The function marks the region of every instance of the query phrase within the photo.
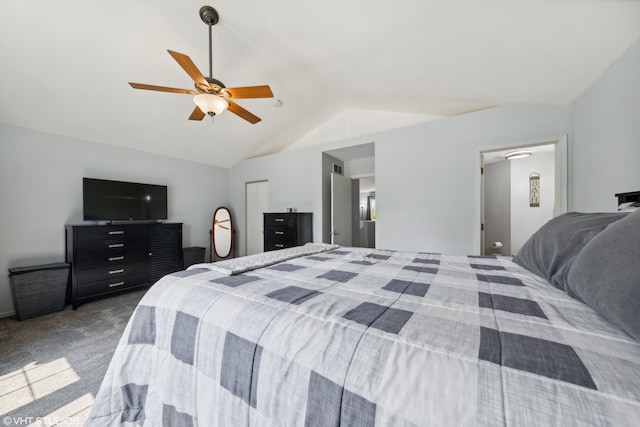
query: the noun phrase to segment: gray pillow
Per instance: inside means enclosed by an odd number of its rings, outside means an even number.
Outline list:
[[[554,218],[549,221],[528,239],[515,257],[513,261],[532,272],[546,279],[558,288],[566,290],[566,277],[572,262],[577,254],[588,242],[608,225],[625,217],[629,213],[585,213],[569,212]]]
[[[581,300],[594,309],[635,339],[640,340],[640,209],[609,226],[589,242],[576,257],[567,276],[567,285],[569,294]]]

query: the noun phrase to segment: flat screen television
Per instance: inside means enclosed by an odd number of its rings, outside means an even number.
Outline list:
[[[136,220],[158,220],[167,219],[167,186],[97,179],[84,177],[83,182],[83,216],[85,221],[113,221]]]

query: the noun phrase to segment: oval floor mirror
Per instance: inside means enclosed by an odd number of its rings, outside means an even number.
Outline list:
[[[211,235],[212,244],[211,261],[215,261],[215,258],[220,259],[230,258],[234,249],[234,230],[232,225],[231,212],[225,207],[218,207],[214,214]]]

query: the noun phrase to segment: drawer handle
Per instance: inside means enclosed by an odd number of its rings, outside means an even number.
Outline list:
[[[278,222],[284,222],[284,218],[275,218],[275,221]]]
[[[119,248],[124,247],[124,244],[123,243],[119,243],[117,244],[109,244],[109,248]]]
[[[116,287],[124,285],[126,283],[123,281],[115,283],[113,283],[109,284],[109,287]]]
[[[275,234],[278,235],[284,235],[284,232],[280,231],[276,231]]]
[[[109,272],[110,276],[112,274],[119,274],[124,272],[124,269],[119,269],[115,270],[110,270]]]
[[[119,261],[124,259],[124,256],[118,256],[114,257],[109,257],[109,261]]]
[[[109,234],[112,235],[120,235],[124,234],[124,231],[122,230],[118,230],[120,231],[110,231]]]
[[[274,246],[277,247],[282,248],[285,246],[282,244],[275,244]]]

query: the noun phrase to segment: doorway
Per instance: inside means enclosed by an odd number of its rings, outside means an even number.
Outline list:
[[[375,143],[368,143],[329,151],[322,153],[323,201],[323,242],[358,247],[375,247]],[[365,215],[366,206],[373,207],[373,217]],[[339,182],[340,188],[337,192],[332,189]]]
[[[530,236],[550,219],[567,211],[567,151],[566,136],[562,136],[523,144],[480,151],[481,174],[480,185],[480,255],[515,255]],[[518,156],[507,159],[506,154],[514,152],[523,152],[523,156]]]

